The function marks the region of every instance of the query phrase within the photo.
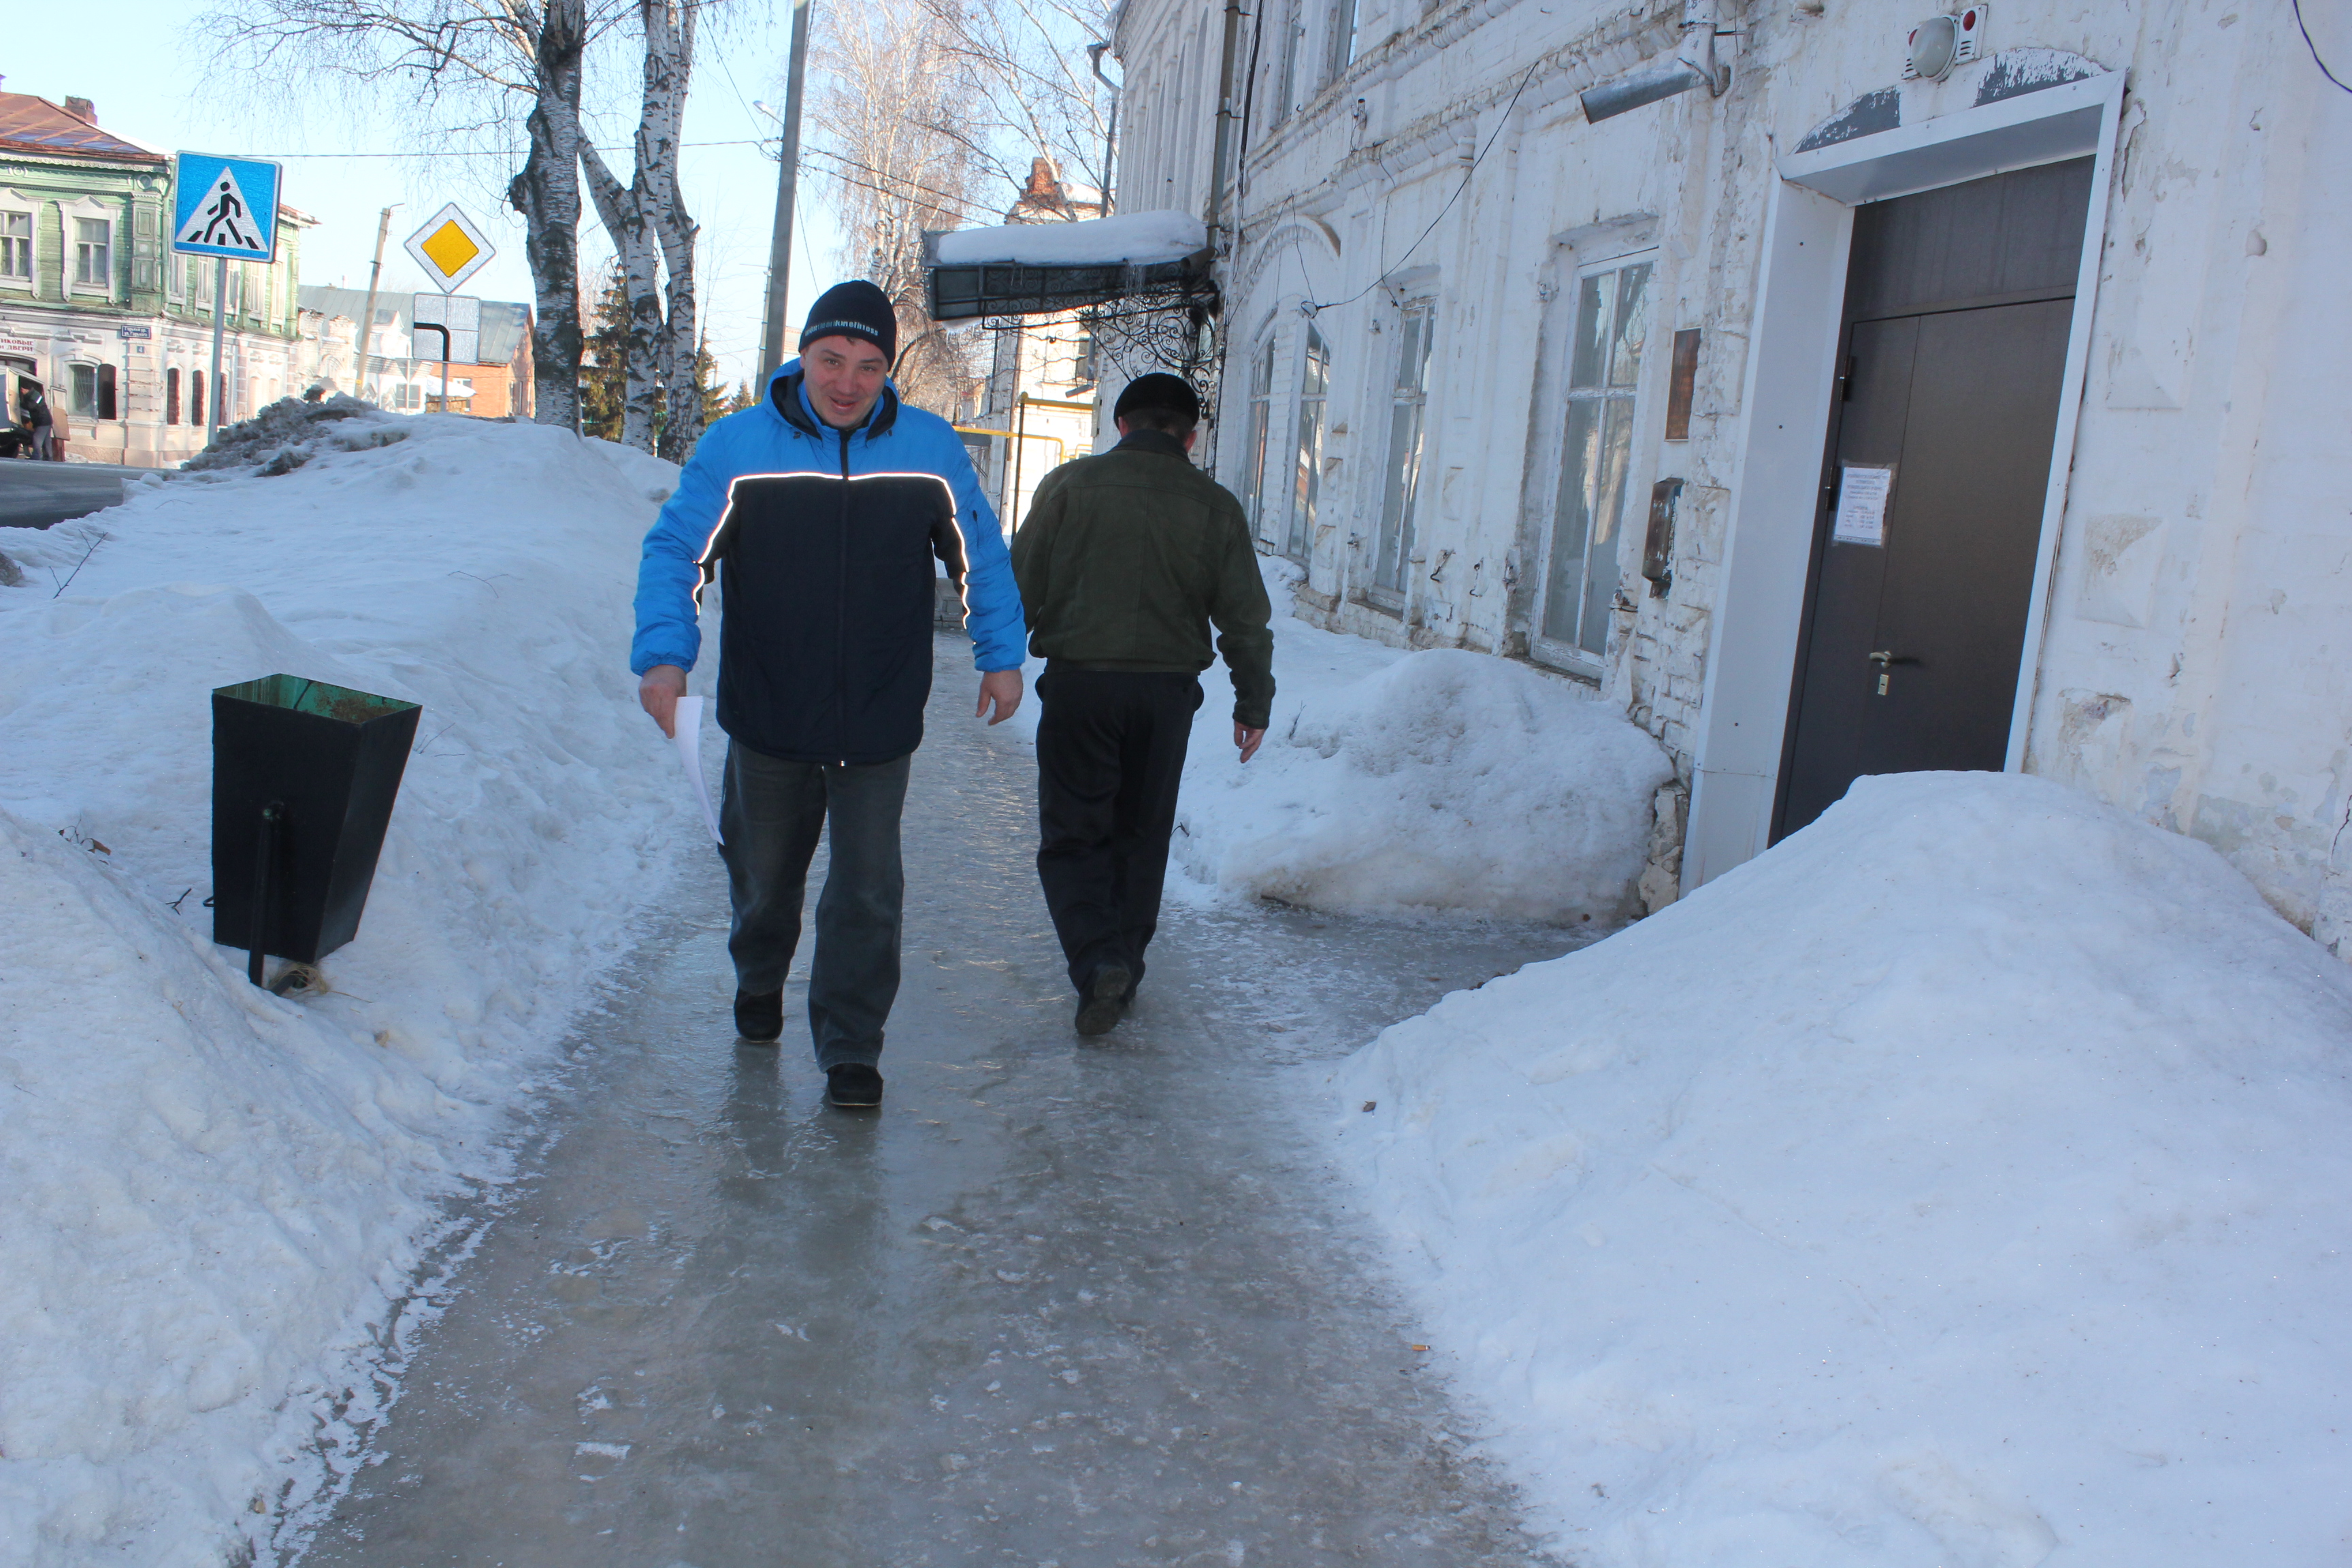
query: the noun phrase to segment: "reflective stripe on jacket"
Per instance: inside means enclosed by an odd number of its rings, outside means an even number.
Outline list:
[[[960,437],[938,416],[903,405],[888,385],[864,426],[842,433],[815,418],[795,360],[780,368],[762,404],[719,420],[705,433],[643,546],[631,668],[637,674],[662,663],[692,669],[701,647],[696,616],[703,585],[716,578],[724,592],[717,718],[727,733],[752,749],[783,760],[860,763],[891,760],[919,745],[929,684],[937,560],[961,587],[980,669],[1017,668],[1022,661],[1023,614],[1000,531]]]

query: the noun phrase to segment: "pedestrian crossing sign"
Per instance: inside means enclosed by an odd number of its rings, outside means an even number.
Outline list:
[[[453,202],[445,205],[405,242],[405,248],[423,268],[435,288],[445,293],[452,293],[496,255],[490,242]]]
[[[176,154],[173,249],[178,252],[266,262],[275,259],[281,178],[280,166],[275,163],[184,152]]]

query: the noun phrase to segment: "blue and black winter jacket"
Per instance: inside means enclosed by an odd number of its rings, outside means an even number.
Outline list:
[[[888,385],[862,428],[838,432],[816,418],[795,359],[778,370],[761,404],[718,421],[702,437],[643,547],[630,668],[637,674],[662,664],[692,669],[701,645],[697,617],[704,585],[716,578],[724,592],[717,719],[730,737],[780,760],[868,764],[898,758],[919,746],[930,680],[937,559],[961,587],[979,669],[1017,669],[1024,659],[1024,616],[999,527],[961,439],[944,419],[903,405]]]

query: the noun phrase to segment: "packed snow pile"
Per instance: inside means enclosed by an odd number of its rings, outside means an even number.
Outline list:
[[[625,663],[637,543],[676,469],[548,428],[428,416],[400,421],[398,444],[338,443],[391,422],[302,416],[315,440],[289,426],[244,470],[135,484],[123,506],[47,531],[0,530],[28,579],[0,602],[0,1139],[8,1193],[0,1234],[0,1563],[250,1561],[320,1476],[281,1490],[289,1456],[366,1412],[370,1389],[334,1370],[364,1354],[430,1237],[437,1200],[502,1169],[499,1135],[639,907],[662,891],[664,856],[694,838],[668,748],[638,710]],[[247,984],[244,955],[210,942],[210,689],[281,670],[423,703],[422,721],[357,940],[322,961],[329,991],[285,1000]],[[300,447],[307,463],[269,474],[278,452]]]
[[[1206,248],[1206,232],[1202,218],[1181,211],[1150,211],[1069,222],[1020,224],[954,230],[936,236],[936,263],[946,266],[1007,264],[1036,266],[1150,265],[1178,261]]]
[[[1234,751],[1231,679],[1221,659],[1201,675],[1204,697],[1192,726],[1171,847],[1171,896],[1265,898],[1336,913],[1447,913],[1570,924],[1639,913],[1633,887],[1643,868],[1655,816],[1655,791],[1673,777],[1670,761],[1649,736],[1581,687],[1510,661],[1459,650],[1406,651],[1307,625],[1291,610],[1298,568],[1285,560],[1260,559],[1274,612],[1276,696],[1268,733],[1255,759],[1243,765]],[[992,739],[1033,746],[1041,704],[1032,700]],[[1024,669],[1032,687],[1045,663],[1032,657]]]
[[[352,395],[341,395],[314,402],[289,397],[265,406],[255,417],[218,430],[205,449],[183,465],[186,473],[256,468],[264,477],[278,477],[307,463],[323,452],[362,450],[394,444],[407,437],[412,426],[406,417],[391,416]]]
[[[1447,1361],[1573,1561],[1601,1565],[2031,1568],[2046,1561],[2155,1568],[2340,1563],[2352,1528],[2352,979],[2205,845],[2148,827],[2049,782],[2002,774],[1867,777],[1814,826],[1664,911],[1599,944],[1462,994],[1384,1034],[1335,1075],[1339,1149],[1374,1194]]]
[[[1617,710],[1569,683],[1510,661],[1461,650],[1433,649],[1405,655],[1351,682],[1287,691],[1279,662],[1276,720],[1257,758],[1243,768],[1232,764],[1229,700],[1204,702],[1227,733],[1205,747],[1212,767],[1188,770],[1175,857],[1192,878],[1225,889],[1338,913],[1440,910],[1556,922],[1631,914],[1653,823],[1655,790],[1673,776],[1666,754]],[[1277,627],[1277,651],[1305,629],[1293,621]]]

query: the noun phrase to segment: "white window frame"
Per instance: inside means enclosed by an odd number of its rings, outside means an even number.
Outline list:
[[[1270,496],[1266,479],[1266,459],[1276,447],[1273,427],[1275,412],[1274,384],[1280,336],[1278,325],[1268,325],[1246,360],[1244,392],[1246,415],[1235,487],[1255,539],[1271,541],[1276,520],[1266,517],[1269,503],[1279,506],[1279,493]]]
[[[1297,373],[1293,379],[1291,437],[1286,528],[1278,547],[1291,559],[1305,564],[1312,555],[1320,505],[1324,446],[1328,435],[1331,384],[1329,342],[1310,321],[1298,341]],[[1310,395],[1309,373],[1318,351],[1322,363],[1321,385]]]
[[[1364,576],[1358,592],[1362,603],[1402,616],[1411,598],[1412,557],[1416,542],[1415,515],[1423,495],[1430,437],[1429,382],[1437,361],[1433,352],[1439,318],[1433,279],[1407,295],[1390,314],[1395,347],[1386,358],[1390,373],[1377,407],[1381,446],[1372,530],[1365,541]],[[1398,423],[1401,410],[1412,408],[1412,451],[1409,472],[1399,472]],[[1405,384],[1407,353],[1418,353],[1418,384]],[[1394,535],[1394,584],[1381,583],[1383,563],[1391,558],[1390,541]],[[1422,321],[1417,340],[1411,324],[1417,316]]]
[[[1357,42],[1363,7],[1369,0],[1329,0],[1325,14],[1326,33],[1322,80],[1326,84],[1339,79],[1355,61],[1359,52]]]
[[[1269,128],[1281,125],[1293,111],[1297,95],[1297,68],[1305,45],[1305,6],[1308,0],[1289,0],[1280,7],[1281,35],[1269,70],[1268,90],[1273,100]]]
[[[59,203],[61,246],[61,278],[65,298],[97,298],[112,303],[123,297],[119,283],[121,269],[116,266],[124,223],[124,210],[121,205],[85,196],[68,203]],[[79,249],[81,243],[79,224],[83,221],[101,222],[107,226],[107,262],[104,281],[94,283],[80,279]]]
[[[26,270],[23,274],[0,273],[0,289],[37,296],[39,289],[38,220],[42,203],[37,198],[12,189],[0,188],[0,216],[23,218],[26,223],[26,234],[9,238],[24,240]]]
[[[1644,468],[1648,396],[1659,304],[1659,252],[1653,247],[1579,262],[1560,297],[1562,353],[1547,370],[1551,449],[1530,607],[1528,652],[1538,663],[1596,678],[1603,672],[1610,652],[1611,605],[1626,579],[1633,498]],[[1575,611],[1564,637],[1553,634],[1554,600],[1561,586],[1554,557],[1570,494],[1570,434],[1580,404],[1601,410],[1596,436],[1604,440],[1611,426],[1607,407],[1614,404],[1624,437],[1622,472],[1616,476],[1614,500],[1603,503],[1608,514],[1590,517],[1574,575]],[[1634,268],[1646,268],[1643,304],[1648,321],[1629,383],[1612,383],[1604,364],[1598,385],[1576,386],[1577,350],[1583,332],[1582,306],[1589,282],[1608,278],[1606,342],[1613,347],[1622,305],[1621,274]],[[1615,574],[1611,583],[1611,604],[1593,605],[1591,598],[1594,562],[1605,556]],[[1579,488],[1588,491],[1595,475],[1579,474]]]

